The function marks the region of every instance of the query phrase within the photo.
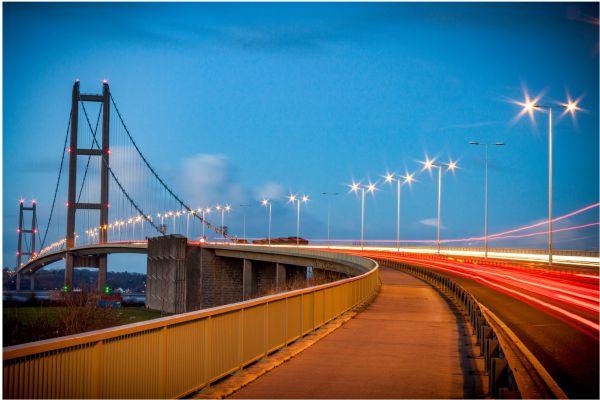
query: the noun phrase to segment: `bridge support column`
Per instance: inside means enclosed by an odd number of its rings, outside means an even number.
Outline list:
[[[73,284],[74,262],[74,256],[71,254],[67,253],[65,261],[65,274],[64,285],[68,287],[70,289],[72,289]]]
[[[275,267],[276,269],[276,282],[275,286],[277,291],[281,291],[285,290],[286,286],[286,266],[280,263],[276,263]]]
[[[104,293],[105,288],[107,284],[107,261],[108,255],[101,255],[103,256],[99,256],[98,263],[98,293]]]
[[[35,290],[35,278],[34,274],[31,274],[29,278],[30,282],[30,290],[33,291]]]
[[[21,274],[17,272],[16,275],[16,290],[19,291],[20,291],[21,285]]]
[[[171,313],[179,313],[187,311],[186,264],[187,238],[180,235],[170,235],[148,239],[147,284],[146,306],[149,308],[163,311]]]
[[[250,260],[244,259],[243,262],[243,292],[242,299],[247,300],[251,298],[253,293],[253,272],[252,263]]]

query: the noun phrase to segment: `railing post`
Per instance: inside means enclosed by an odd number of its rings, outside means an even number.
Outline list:
[[[238,317],[238,369],[241,370],[243,366],[243,359],[244,327],[244,308],[239,310]]]
[[[159,366],[160,370],[159,383],[159,396],[163,398],[167,398],[166,391],[166,386],[168,369],[167,354],[167,326],[163,326],[165,327],[160,328],[159,339]]]
[[[210,385],[210,381],[212,366],[212,317],[208,316],[206,320],[205,327],[205,345],[204,370],[206,385],[208,388]]]
[[[287,347],[288,341],[288,297],[285,298],[284,315],[283,321],[284,325],[284,347],[288,348]]]
[[[103,384],[103,365],[102,361],[103,355],[103,339],[94,344],[92,352],[92,356],[93,364],[91,378],[91,391],[90,393],[92,398],[100,398],[104,397],[102,392]]]
[[[264,336],[263,345],[264,353],[263,357],[267,357],[269,348],[269,311],[270,313],[269,306],[270,302],[266,302],[264,306],[264,313],[263,311],[264,319],[263,323],[264,329]]]

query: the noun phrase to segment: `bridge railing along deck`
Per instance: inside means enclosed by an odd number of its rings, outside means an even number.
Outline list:
[[[308,333],[371,297],[379,285],[377,262],[339,253],[340,261],[353,261],[361,271],[367,266],[371,270],[358,276],[322,285],[264,297],[244,302],[75,335],[4,348],[3,354],[4,396],[8,398],[168,398],[184,396],[244,367]],[[339,256],[328,252],[327,258]],[[318,258],[320,252],[311,252]]]

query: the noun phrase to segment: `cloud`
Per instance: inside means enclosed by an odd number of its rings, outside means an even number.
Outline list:
[[[420,224],[431,227],[437,227],[437,218],[428,218],[419,221]],[[441,229],[446,229],[442,222],[441,227]]]
[[[233,171],[229,160],[225,155],[219,154],[197,154],[182,161],[180,187],[183,188],[184,198],[192,204],[200,206],[202,205],[226,202],[238,204],[245,201],[247,197],[246,191],[239,183],[235,182]]]
[[[283,186],[275,182],[267,182],[262,186],[254,191],[254,197],[256,200],[269,199],[275,199],[283,197],[285,195],[285,191]]]

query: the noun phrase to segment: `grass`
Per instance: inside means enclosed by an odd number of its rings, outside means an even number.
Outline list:
[[[22,307],[3,307],[3,329],[4,337],[3,346],[15,345],[32,341],[48,339],[65,335],[64,328],[61,323],[62,317],[71,310],[63,306],[26,306]],[[107,313],[111,314],[102,318],[82,331],[105,328],[155,319],[165,315],[159,311],[146,309],[142,307],[125,307],[112,309],[100,309],[100,314]]]

